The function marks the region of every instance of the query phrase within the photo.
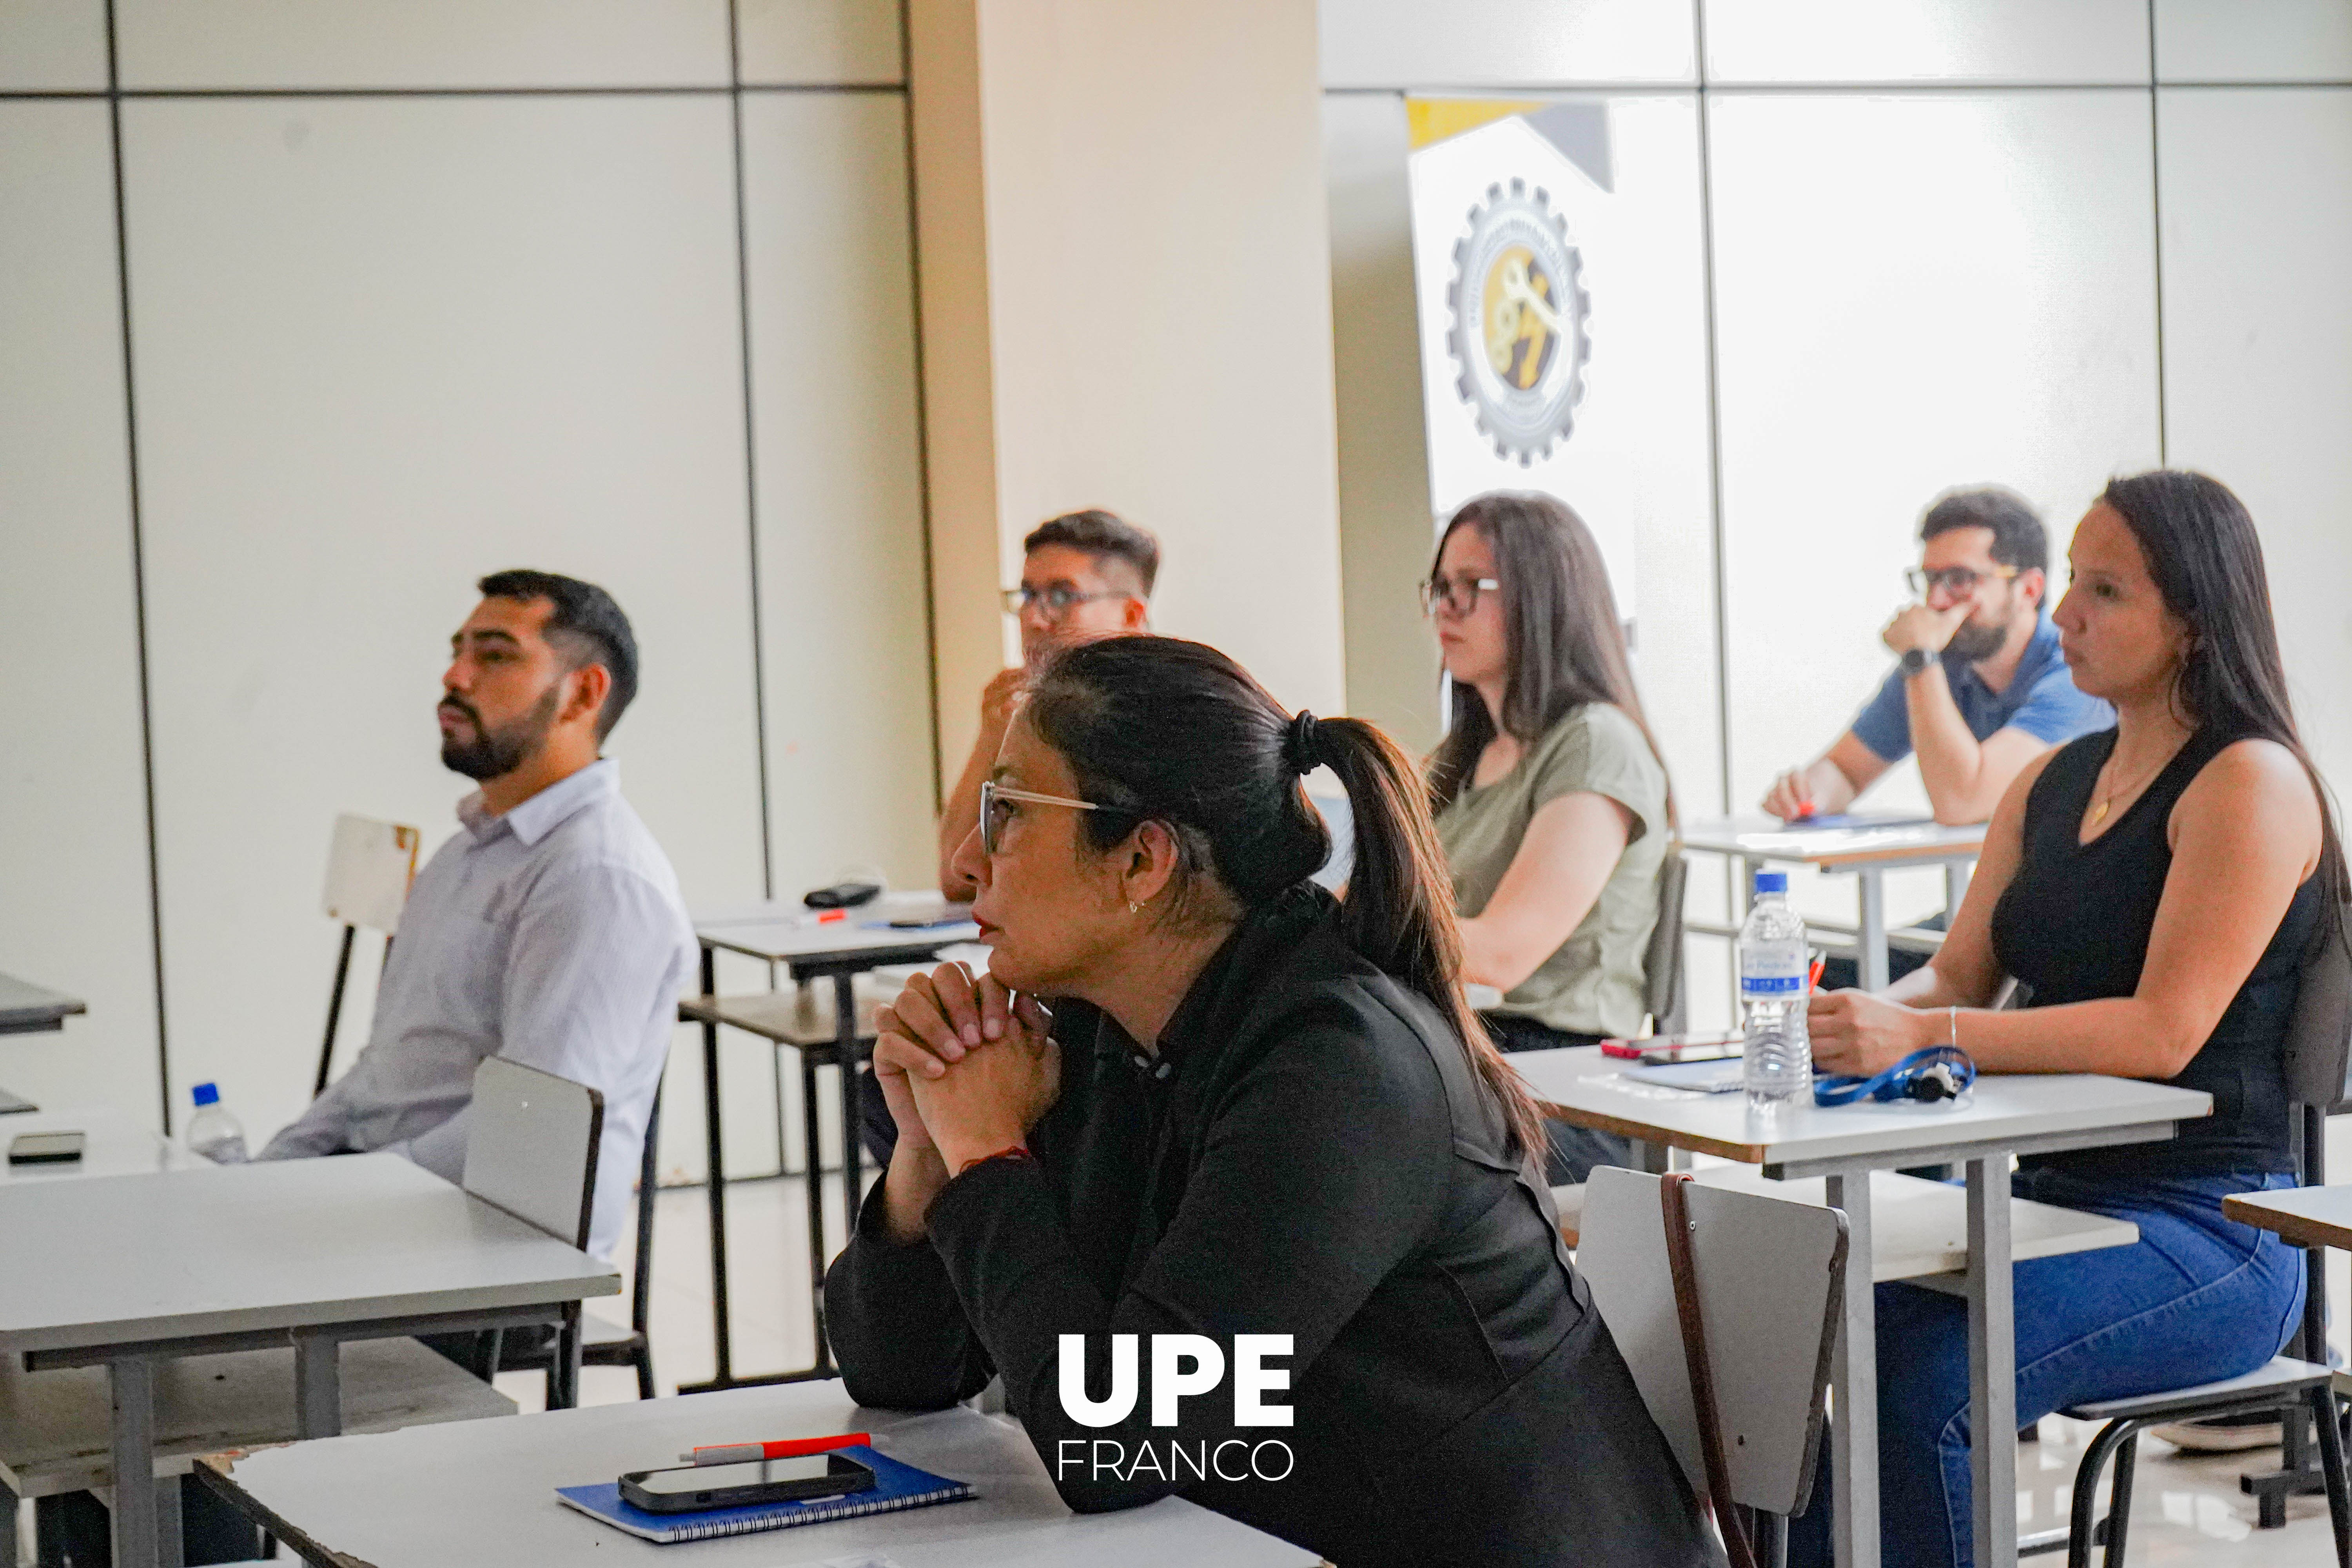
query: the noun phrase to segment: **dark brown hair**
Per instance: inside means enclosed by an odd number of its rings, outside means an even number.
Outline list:
[[[2346,859],[2329,793],[2300,737],[2287,689],[2258,532],[2245,506],[2225,485],[2203,474],[2180,470],[2157,470],[2112,480],[2098,500],[2122,520],[2138,545],[2165,606],[2189,631],[2189,647],[2175,679],[2173,703],[2192,729],[2221,726],[2223,732],[2273,741],[2295,755],[2310,780],[2321,808],[2324,847],[2315,874],[2326,897],[2326,925],[2335,931],[2347,893]]]
[[[1923,515],[1917,534],[1923,543],[1942,534],[1967,528],[1984,528],[1994,535],[1989,552],[1996,563],[2021,570],[2048,570],[2047,531],[2029,503],[2014,492],[1995,485],[1951,490],[1938,497]]]
[[[1301,786],[1301,763],[1328,764],[1347,788],[1354,820],[1354,860],[1339,916],[1340,936],[1367,961],[1433,1004],[1458,1035],[1474,1071],[1494,1094],[1524,1154],[1547,1148],[1541,1117],[1526,1085],[1503,1059],[1465,999],[1450,878],[1411,758],[1373,723],[1347,718],[1316,721],[1308,756],[1300,756],[1293,721],[1253,678],[1222,652],[1197,643],[1148,635],[1087,641],[1062,649],[1036,678],[1023,712],[1043,740],[1067,761],[1084,798],[1116,809],[1084,814],[1086,835],[1097,850],[1118,845],[1142,819],[1165,823],[1178,842],[1181,867],[1168,918],[1182,919],[1209,879],[1244,910],[1260,907],[1310,878],[1330,855],[1330,833]]]
[[[1503,607],[1508,666],[1499,728],[1523,742],[1533,742],[1578,706],[1600,701],[1618,707],[1639,727],[1663,773],[1666,766],[1635,691],[1623,632],[1601,554],[1587,526],[1567,504],[1547,494],[1495,491],[1474,498],[1454,512],[1439,542],[1437,559],[1456,529],[1475,528],[1492,550]],[[1474,688],[1456,682],[1451,727],[1432,758],[1428,786],[1432,810],[1443,810],[1472,778],[1480,755],[1497,732],[1497,720]],[[1675,815],[1670,773],[1666,805],[1670,823]]]
[[[1088,509],[1053,518],[1028,533],[1024,542],[1024,553],[1053,544],[1083,552],[1099,562],[1107,558],[1123,562],[1133,570],[1140,586],[1140,596],[1148,600],[1154,589],[1160,557],[1159,541],[1150,531],[1102,509]]]

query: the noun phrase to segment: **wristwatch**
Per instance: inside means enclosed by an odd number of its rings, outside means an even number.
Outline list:
[[[1935,657],[1924,649],[1915,647],[1905,651],[1900,658],[1899,667],[1902,676],[1906,679],[1924,674],[1936,661]]]

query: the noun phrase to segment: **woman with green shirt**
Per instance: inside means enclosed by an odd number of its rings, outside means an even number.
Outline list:
[[[1621,624],[1600,552],[1585,525],[1565,503],[1538,493],[1491,492],[1466,502],[1448,523],[1423,599],[1453,683],[1454,723],[1431,760],[1430,784],[1437,830],[1451,866],[1465,954],[1464,977],[1506,993],[1483,1021],[1504,1051],[1548,1048],[1639,1034],[1644,1019],[1644,954],[1657,917],[1660,871],[1674,826],[1670,783],[1635,692]],[[1550,1122],[1552,1184],[1582,1181],[1593,1164],[1627,1163],[1623,1140]]]

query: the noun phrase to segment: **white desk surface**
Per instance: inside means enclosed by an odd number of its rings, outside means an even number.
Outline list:
[[[0,1033],[44,1030],[60,1026],[63,1017],[87,1012],[84,1001],[0,973]]]
[[[963,906],[949,906],[937,891],[889,892],[835,921],[820,922],[815,912],[798,903],[772,902],[710,909],[694,916],[696,933],[704,944],[770,961],[918,952],[976,940],[980,928],[967,919],[913,928],[893,928],[891,920],[935,917],[961,911]]]
[[[1890,1169],[1870,1172],[1874,1219],[1872,1276],[1875,1283],[1961,1274],[1968,1265],[1966,1193],[1960,1186],[1907,1176]],[[2140,1235],[2135,1223],[2022,1199],[2011,1199],[2011,1257],[2018,1261],[2136,1244]],[[1815,1206],[1827,1206],[1826,1178],[1773,1181],[1749,1166],[1718,1166],[1693,1173],[1699,1184],[1770,1196]],[[1580,1186],[1553,1188],[1564,1232],[1573,1237],[1580,1223],[1584,1189]]]
[[[0,1185],[15,1183],[43,1183],[75,1178],[212,1168],[210,1163],[178,1147],[124,1113],[107,1106],[17,1113],[0,1120],[0,1152],[22,1133],[72,1131],[86,1134],[83,1159],[70,1163],[12,1165],[0,1162]]]
[[[1792,827],[1768,815],[1750,814],[1691,821],[1683,825],[1679,840],[1685,850],[1832,868],[1874,864],[1883,867],[1970,858],[1981,849],[1986,825],[1948,826],[1920,821],[1826,828]]]
[[[102,1346],[295,1328],[357,1324],[407,1315],[555,1303],[620,1292],[620,1279],[608,1266],[490,1206],[394,1154],[373,1154],[106,1176],[63,1183],[0,1183],[0,1231],[8,1267],[0,1269],[0,1352]]]
[[[2273,1232],[2293,1245],[2352,1249],[2352,1186],[2317,1186],[2277,1191],[2235,1194],[2223,1198],[2223,1214],[2231,1219]]]
[[[512,1568],[519,1564],[670,1562],[689,1552],[695,1568],[810,1566],[861,1549],[884,1554],[898,1568],[1309,1568],[1317,1556],[1174,1497],[1138,1510],[1078,1516],[1060,1503],[1027,1439],[1013,1423],[960,1407],[921,1415],[860,1410],[832,1382],[723,1392],[363,1436],[332,1438],[205,1461],[285,1526],[280,1535],[376,1568]],[[623,1471],[667,1465],[692,1446],[856,1430],[873,1431],[880,1451],[976,1487],[977,1500],[666,1549],[597,1522],[558,1503],[555,1487],[611,1481]]]
[[[1744,1094],[1711,1095],[1633,1081],[1622,1076],[1627,1062],[1585,1047],[1513,1054],[1508,1058],[1551,1115],[1574,1123],[1751,1164],[1799,1163],[1832,1160],[1893,1165],[1907,1152],[1960,1144],[2014,1144],[2036,1138],[2192,1119],[2210,1114],[2210,1095],[2154,1083],[2094,1075],[1985,1075],[1960,1104],[1865,1103],[1828,1109],[1803,1102],[1768,1115],[1748,1110]]]

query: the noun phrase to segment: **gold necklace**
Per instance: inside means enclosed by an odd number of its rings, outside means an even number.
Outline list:
[[[2110,787],[2098,802],[2089,818],[2089,826],[2095,828],[2106,816],[2116,795],[2130,792],[2125,789]],[[2133,783],[2129,789],[2137,790],[2153,778],[2177,753],[2177,747],[2174,753],[2169,753]],[[2102,773],[2111,776],[2115,758],[2112,753],[2102,769]]]

